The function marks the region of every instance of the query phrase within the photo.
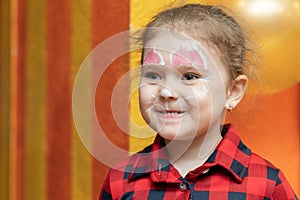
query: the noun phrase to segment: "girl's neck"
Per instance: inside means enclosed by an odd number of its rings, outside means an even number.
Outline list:
[[[192,140],[188,141],[172,141],[172,144],[167,145],[168,154],[170,161],[173,165],[178,171],[183,178],[191,171],[203,165],[214,151],[222,139],[220,131],[220,127],[209,130],[204,136],[198,136]]]

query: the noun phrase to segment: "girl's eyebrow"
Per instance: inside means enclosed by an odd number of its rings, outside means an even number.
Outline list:
[[[177,73],[182,74],[189,72],[200,73],[202,75],[208,74],[209,72],[209,70],[207,69],[201,69],[194,66],[184,65],[175,66],[171,66],[156,64],[144,64],[142,68],[147,71],[148,70],[168,70],[177,71]]]
[[[196,66],[184,65],[179,65],[181,66],[177,66],[175,67],[177,71],[183,72],[184,71],[196,71],[200,73],[207,73],[208,71],[208,69],[195,67]]]

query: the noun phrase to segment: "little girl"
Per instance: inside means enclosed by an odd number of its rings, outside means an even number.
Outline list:
[[[142,37],[143,45],[142,66],[139,90],[140,109],[144,119],[158,134],[153,144],[147,147],[142,151],[132,156],[110,171],[104,184],[99,199],[151,199],[155,200],[166,199],[200,199],[221,200],[225,199],[236,200],[276,199],[280,200],[297,199],[291,187],[281,171],[270,163],[254,153],[242,143],[232,124],[223,124],[226,110],[231,111],[239,104],[246,90],[248,81],[246,70],[247,57],[248,49],[243,31],[234,19],[218,7],[214,6],[195,4],[189,4],[160,12],[147,26]]]

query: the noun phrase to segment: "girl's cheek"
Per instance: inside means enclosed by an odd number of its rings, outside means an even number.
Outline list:
[[[205,86],[203,87],[198,91],[197,96],[197,97],[199,101],[203,101],[203,102],[208,100],[209,96],[209,92],[207,87]]]
[[[183,94],[185,98],[186,99],[190,101],[194,101],[194,104],[198,104],[202,102],[208,102],[210,98],[210,93],[207,85],[205,84],[201,84],[200,86],[185,90],[185,94]]]
[[[139,89],[139,93],[140,99],[141,101],[145,101],[147,102],[156,98],[157,98],[157,95],[158,87],[154,85],[144,85]]]

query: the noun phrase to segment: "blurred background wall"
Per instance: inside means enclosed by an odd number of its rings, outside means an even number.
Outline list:
[[[57,199],[61,200],[76,199],[96,199],[108,169],[90,154],[80,140],[72,118],[72,91],[75,78],[83,60],[94,47],[106,39],[122,31],[140,28],[158,11],[166,7],[172,1],[116,0],[0,0],[0,147],[0,200],[32,200]],[[205,3],[223,4],[236,12],[238,16],[245,18],[254,37],[258,44],[266,69],[267,76],[264,80],[265,93],[252,92],[235,111],[228,116],[227,121],[234,123],[246,144],[254,151],[263,156],[282,169],[298,195],[300,176],[299,172],[300,88],[300,0],[240,0],[238,1],[201,1]],[[134,67],[134,56],[124,55],[111,64],[99,82],[95,99],[99,122],[110,140],[123,149],[134,152],[151,143],[151,138],[143,140],[128,136],[117,125],[110,109],[112,90],[122,75]],[[132,94],[130,107],[131,120],[143,124],[142,119],[137,114],[136,94]],[[130,133],[135,133],[135,127],[129,127]]]

